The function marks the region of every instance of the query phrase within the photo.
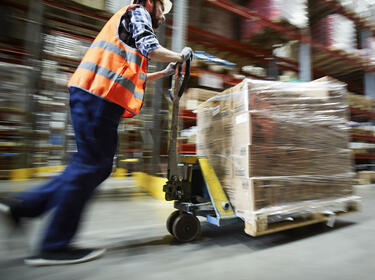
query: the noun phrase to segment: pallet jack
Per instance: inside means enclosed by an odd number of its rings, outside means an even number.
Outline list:
[[[171,134],[168,151],[168,170],[167,181],[163,188],[166,201],[174,201],[174,208],[178,209],[169,215],[166,225],[169,232],[180,242],[190,242],[196,239],[200,234],[201,230],[200,221],[197,216],[206,218],[208,222],[219,227],[228,224],[236,223],[241,221],[234,213],[232,206],[225,193],[207,157],[196,155],[177,155],[177,148],[179,102],[186,88],[190,75],[190,70],[191,58],[183,64],[177,64],[172,86],[169,92],[169,97],[173,105],[172,109]]]

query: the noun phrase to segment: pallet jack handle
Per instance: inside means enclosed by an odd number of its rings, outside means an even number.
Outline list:
[[[179,102],[187,86],[190,76],[190,70],[192,57],[187,60],[187,61],[182,64],[180,63],[177,64],[176,71],[174,77],[174,83],[172,82],[172,87],[169,91],[170,96],[173,102],[172,117],[171,132],[171,136],[168,149],[168,179],[171,179],[172,176],[177,176],[177,164],[178,160],[177,155],[177,144],[178,124],[179,106]],[[183,68],[185,69],[185,73],[183,73]],[[171,89],[174,88],[174,90]]]
[[[185,74],[183,75],[183,79],[181,85],[179,89],[178,96],[181,98],[186,88],[190,77],[191,63],[192,58],[189,58],[185,63]],[[183,65],[179,63],[178,76],[181,76],[181,70]]]

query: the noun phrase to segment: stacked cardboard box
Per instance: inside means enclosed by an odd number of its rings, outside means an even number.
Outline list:
[[[307,83],[288,83],[253,80],[244,80],[242,83],[203,103],[198,108],[198,125],[197,148],[198,154],[207,156],[212,164],[238,215],[246,219],[250,217],[249,213],[257,213],[273,207],[283,207],[296,203],[326,199],[337,199],[350,196],[352,192],[351,152],[348,148],[348,130],[346,125],[347,107],[345,100],[345,85],[324,80]]]
[[[212,97],[213,97],[219,94],[218,92],[199,88],[189,88],[184,94],[181,98],[180,103],[180,107],[189,110],[195,110],[199,105]]]

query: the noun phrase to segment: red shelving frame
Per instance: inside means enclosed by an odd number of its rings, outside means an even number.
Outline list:
[[[358,134],[351,134],[351,138],[354,139],[367,141],[371,142],[375,142],[375,136],[368,135]]]
[[[179,144],[179,154],[196,154],[196,145],[194,144],[181,144],[183,143]]]
[[[362,159],[375,160],[375,154],[354,154],[354,158],[357,159]]]
[[[364,110],[351,107],[350,108],[350,113],[356,115],[362,115],[372,119],[375,119],[375,113],[373,112]]]
[[[189,119],[196,120],[197,118],[196,112],[195,114],[192,110],[185,109],[181,109],[179,113],[179,118],[185,119]]]

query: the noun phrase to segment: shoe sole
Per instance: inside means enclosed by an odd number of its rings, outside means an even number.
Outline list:
[[[96,250],[84,257],[76,260],[57,260],[41,259],[43,258],[37,259],[25,259],[25,264],[31,266],[46,266],[59,265],[76,264],[91,261],[99,258],[104,255],[105,251],[106,252],[105,248],[100,250]]]

